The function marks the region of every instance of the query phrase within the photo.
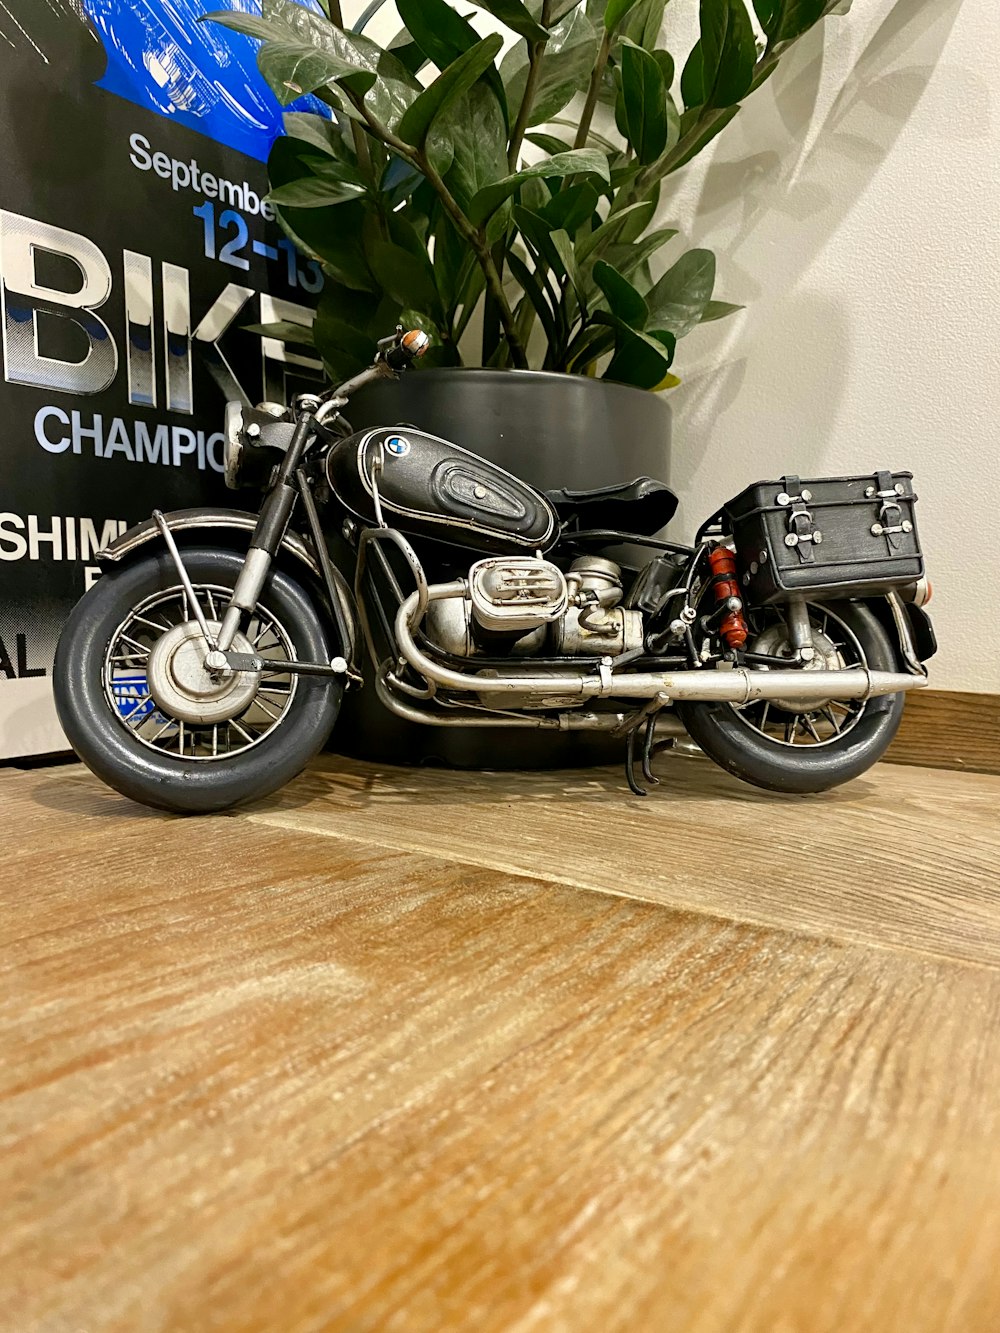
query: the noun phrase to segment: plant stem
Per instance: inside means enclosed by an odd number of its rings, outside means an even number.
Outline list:
[[[503,288],[503,283],[489,247],[485,233],[472,224],[425,153],[402,140],[379,121],[360,96],[352,94],[352,102],[364,117],[370,134],[418,169],[423,174],[438,196],[446,212],[462,238],[472,247],[486,280],[487,290],[495,303],[506,338],[511,357],[517,368],[528,369],[527,356],[518,334],[512,310]]]
[[[604,75],[610,54],[612,35],[610,31],[605,29],[596,64],[591,79],[586,100],[574,144],[575,149],[580,149],[586,146]]]
[[[359,167],[363,175],[374,184],[375,180],[374,172],[368,143],[364,132],[356,122],[351,120],[351,132]],[[341,0],[328,0],[328,15],[332,23],[343,31],[344,27]]]
[[[517,170],[520,153],[533,109],[548,37],[543,40],[528,44],[529,68],[523,97],[518,113],[508,149],[508,169],[512,173]],[[547,29],[551,22],[551,11],[553,0],[543,0],[540,22],[541,26]]]

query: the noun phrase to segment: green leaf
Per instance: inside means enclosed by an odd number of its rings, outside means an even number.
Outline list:
[[[679,147],[683,146],[683,151],[670,165],[667,175],[679,169],[701,152],[730,122],[740,110],[740,105],[720,110],[713,110],[707,122],[692,135],[689,142],[685,145],[683,135]]]
[[[305,143],[334,159],[344,163],[351,162],[351,155],[343,139],[339,125],[334,121],[313,113],[287,112],[284,116],[284,127],[286,135]]]
[[[513,210],[513,218],[527,245],[544,264],[559,276],[567,276],[558,248],[553,242],[551,229],[546,221],[541,215],[521,206],[516,206]]]
[[[268,197],[273,205],[309,209],[339,205],[358,198],[366,193],[364,186],[351,182],[339,180],[332,176],[316,176],[309,177],[272,189]]]
[[[645,299],[617,270],[603,260],[599,260],[594,267],[594,278],[605,297],[612,315],[629,329],[642,331],[646,326],[650,312]]]
[[[700,39],[692,47],[682,72],[680,86],[681,95],[684,106],[688,109],[702,105],[706,101],[705,75],[702,43]]]
[[[576,293],[582,307],[586,310],[586,295],[581,275],[578,267],[571,237],[565,230],[555,229],[550,234],[550,240],[559,257],[561,269],[568,279]]]
[[[454,102],[440,117],[437,125],[449,135],[454,151],[453,163],[447,177],[449,189],[463,208],[467,208],[473,197],[482,189],[502,179],[507,173],[507,128],[503,110],[492,87],[483,81],[473,85],[469,92]]]
[[[572,151],[571,143],[550,134],[538,131],[526,133],[526,139],[541,148],[549,155],[555,155],[559,153]]]
[[[700,322],[714,288],[716,264],[714,253],[704,249],[692,249],[684,254],[655,285],[648,295],[650,325],[657,330],[670,330],[679,340]]]
[[[553,156],[506,177],[502,180],[479,191],[472,201],[469,211],[470,220],[479,225],[495,212],[505,200],[517,192],[522,183],[533,178],[557,178],[580,174],[595,174],[605,181],[609,181],[609,171],[606,158],[601,152],[591,149],[581,149]]]
[[[315,347],[315,339],[313,327],[286,320],[280,320],[272,323],[262,324],[252,324],[241,326],[245,332],[301,346]]]
[[[256,14],[247,14],[237,11],[213,11],[201,16],[198,21],[205,23],[213,23],[261,40],[281,42],[289,39],[289,31],[284,25],[266,19]]]
[[[378,118],[393,129],[421,89],[421,85],[400,61],[366,37],[342,31],[320,14],[287,0],[265,0],[263,16],[224,10],[204,17],[228,28],[277,44],[302,44],[339,58],[352,67],[353,74],[338,81],[367,98]],[[356,118],[358,113],[346,105],[345,111]],[[379,75],[374,83],[368,75]]]
[[[277,207],[278,220],[284,231],[302,252],[321,261],[330,274],[347,287],[370,291],[374,285],[362,244],[362,229],[370,208],[369,199],[360,197],[353,201],[327,207],[299,208]],[[314,175],[317,163],[327,163],[311,145],[296,138],[281,136],[274,141],[268,160],[268,173],[272,190]]]
[[[768,33],[781,7],[781,0],[753,0],[753,6],[762,29]]]
[[[676,229],[667,228],[659,230],[627,245],[618,243],[607,245],[603,251],[603,257],[624,276],[629,278],[677,234]]]
[[[776,0],[769,22],[761,22],[772,44],[795,39],[811,27],[821,18],[828,7],[828,0]]]
[[[452,103],[466,93],[485,72],[493,66],[493,61],[504,43],[499,35],[493,34],[471,48],[456,60],[416,99],[400,121],[398,133],[405,141],[418,147],[422,146],[435,119]]]
[[[744,309],[743,305],[721,301],[709,300],[706,305],[699,320],[702,324],[719,320],[726,318]]]
[[[281,105],[287,105],[300,97],[339,79],[346,79],[353,83],[356,91],[363,91],[358,85],[359,78],[367,83],[366,91],[375,82],[375,76],[370,74],[359,75],[356,68],[334,55],[305,44],[288,42],[266,42],[258,49],[257,62],[262,74]]]
[[[647,202],[643,201],[629,206],[610,216],[587,237],[581,239],[577,248],[578,256],[581,262],[597,252],[605,245],[611,242],[621,233],[623,225],[640,213],[645,219],[643,226],[649,221],[652,211]]]
[[[668,386],[669,368],[673,360],[675,342],[669,334],[624,332],[619,335],[615,355],[602,378],[625,383],[641,388],[652,390]]]
[[[444,0],[396,0],[396,7],[411,37],[427,58],[443,71],[456,59],[478,43],[479,35],[467,19],[463,18]]]
[[[656,60],[642,48],[624,40],[621,46],[621,87],[625,136],[642,164],[646,165],[656,160],[667,147],[668,123],[666,109],[667,91],[661,70]]]
[[[368,255],[372,270],[386,292],[401,305],[436,314],[441,314],[441,303],[429,258],[424,254],[422,262],[410,251],[396,244],[382,240],[376,240],[368,248]]]
[[[604,15],[604,26],[608,32],[613,32],[626,17],[636,4],[638,0],[607,0]]]
[[[640,0],[629,13],[620,34],[656,55],[657,48],[662,32],[666,0]],[[668,55],[661,51],[660,55]]]
[[[551,30],[538,78],[529,122],[531,126],[548,123],[565,107],[575,94],[587,88],[597,55],[599,40],[597,33],[581,8],[577,9]],[[506,89],[511,115],[515,120],[525,94],[528,71],[527,43],[520,41],[504,58],[500,71]]]
[[[520,0],[471,0],[474,4],[490,13],[507,27],[532,43],[547,41],[548,31],[538,23]]]
[[[554,0],[550,21],[552,25],[557,23],[580,4],[582,0]]]
[[[700,38],[703,66],[704,105],[726,108],[737,103],[749,90],[753,80],[757,56],[755,37],[744,0],[700,0]]]
[[[562,189],[541,209],[541,214],[549,226],[554,230],[564,230],[572,237],[594,215],[599,196],[595,188],[587,182],[581,182]]]
[[[667,50],[654,50],[650,53],[659,66],[665,87],[670,92],[675,76],[675,63],[673,57]]]
[[[522,288],[535,311],[541,321],[550,347],[558,346],[560,339],[552,307],[535,275],[513,250],[507,256],[509,268],[514,278]]]

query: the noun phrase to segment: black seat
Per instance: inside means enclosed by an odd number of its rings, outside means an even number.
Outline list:
[[[666,484],[648,477],[640,477],[630,482],[581,491],[565,489],[547,491],[547,496],[554,505],[562,521],[584,529],[609,529],[644,536],[654,535],[671,520],[678,506],[678,498]]]

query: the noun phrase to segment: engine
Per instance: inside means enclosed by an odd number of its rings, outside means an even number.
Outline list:
[[[570,656],[589,657],[616,656],[643,644],[644,624],[642,612],[621,607],[623,592],[621,567],[610,560],[589,556],[575,560],[567,573],[542,558],[516,557],[486,558],[471,567],[468,578],[469,595],[431,602],[427,612],[426,633],[440,648],[456,656]]]

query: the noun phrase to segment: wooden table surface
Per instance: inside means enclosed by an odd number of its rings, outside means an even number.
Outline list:
[[[77,767],[0,773],[4,820],[0,977],[0,1326],[6,1330],[355,1330],[760,1331],[790,1333],[1000,1329],[1000,884],[1000,778],[887,766],[827,797],[789,800],[747,790],[700,760],[661,760],[664,784],[644,802],[628,796],[617,770],[523,777],[370,768],[328,756],[283,795],[236,816],[178,820],[129,805]]]

